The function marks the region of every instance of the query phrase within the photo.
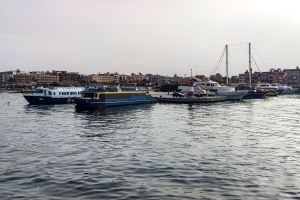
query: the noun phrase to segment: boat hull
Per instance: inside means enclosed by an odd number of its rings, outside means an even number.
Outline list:
[[[29,104],[34,105],[45,105],[62,104],[72,103],[74,102],[74,98],[56,98],[46,97],[36,96],[24,95],[24,97],[28,102]]]
[[[153,103],[156,101],[155,99],[151,97],[151,98],[135,100],[116,100],[104,101],[94,100],[80,99],[76,99],[74,100],[76,104],[76,108],[87,108],[85,109],[94,108],[98,108],[109,107],[120,106],[133,105],[142,104]]]
[[[287,89],[282,91],[280,94],[295,94],[297,92],[298,88],[293,88],[291,89]]]
[[[248,91],[235,91],[233,92],[228,92],[219,94],[219,96],[224,96],[228,99],[226,100],[241,100],[246,94],[247,96]]]
[[[265,98],[265,93],[263,92],[248,92],[248,94],[247,94],[242,98],[245,99],[261,99]]]

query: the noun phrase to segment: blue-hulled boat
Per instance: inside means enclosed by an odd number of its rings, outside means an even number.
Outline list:
[[[48,88],[38,87],[33,94],[28,94],[24,95],[24,98],[30,103],[28,104],[36,105],[45,104],[43,105],[54,104],[63,104],[70,103],[74,102],[74,99],[81,97],[81,93],[84,89],[85,88],[77,87],[54,87]]]
[[[103,87],[105,88],[89,88],[83,91],[82,93],[82,97],[78,99],[75,99],[76,107],[77,108],[96,108],[116,106],[133,105],[138,104],[151,103],[155,102],[155,100],[147,91],[143,90],[139,90],[130,88],[125,89],[127,88],[121,89],[120,87],[116,88],[109,88]]]

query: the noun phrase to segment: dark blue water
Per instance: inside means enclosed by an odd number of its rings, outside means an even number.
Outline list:
[[[231,102],[191,106],[186,105],[159,104],[114,108],[90,112],[76,112],[73,105],[39,106],[28,106],[21,94],[0,93],[0,199],[296,199],[300,199],[300,96],[284,96],[266,99],[231,103]]]

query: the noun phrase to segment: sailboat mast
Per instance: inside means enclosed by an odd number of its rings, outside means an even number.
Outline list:
[[[226,85],[230,84],[229,83],[228,76],[228,45],[225,45],[226,60]]]
[[[251,43],[249,43],[249,86],[252,87],[252,74],[251,59]]]

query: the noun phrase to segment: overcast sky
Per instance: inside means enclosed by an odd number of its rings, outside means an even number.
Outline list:
[[[192,67],[194,73],[209,75],[215,67],[225,44],[240,44],[229,46],[229,53],[230,75],[245,71],[247,67],[247,43],[251,42],[253,46],[253,55],[260,69],[264,71],[272,67],[293,68],[300,64],[300,0],[294,0],[0,0],[0,71],[18,68],[22,70],[59,70],[78,71],[82,73],[114,72],[127,73],[135,72],[150,73],[157,73],[167,75],[180,74],[178,75],[189,74]],[[219,72],[224,73],[225,69],[223,64]]]

